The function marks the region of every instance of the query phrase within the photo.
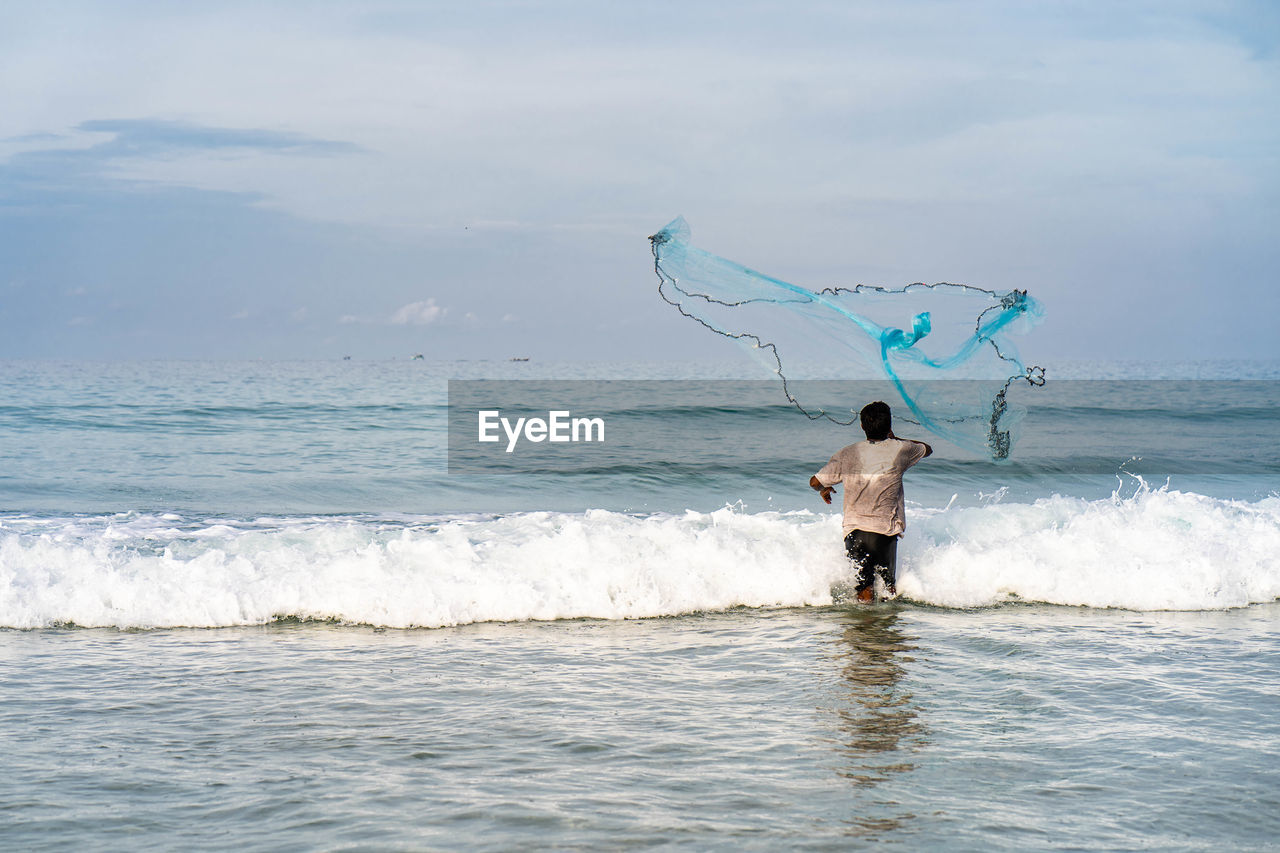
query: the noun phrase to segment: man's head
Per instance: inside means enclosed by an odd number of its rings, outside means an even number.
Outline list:
[[[878,441],[887,438],[891,430],[891,414],[890,407],[882,401],[876,401],[867,405],[861,410],[860,417],[861,425],[869,441]]]

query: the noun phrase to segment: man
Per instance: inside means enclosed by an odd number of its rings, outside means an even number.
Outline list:
[[[859,571],[856,583],[857,600],[870,603],[874,595],[874,578],[880,576],[888,595],[896,594],[896,542],[905,527],[905,512],[902,476],[907,469],[932,453],[932,448],[924,442],[899,439],[892,432],[890,407],[879,400],[861,409],[860,422],[868,440],[843,447],[809,482],[828,505],[836,483],[845,487],[843,503],[843,532],[847,555]]]

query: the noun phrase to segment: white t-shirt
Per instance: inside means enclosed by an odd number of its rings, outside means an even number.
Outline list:
[[[875,442],[864,441],[844,447],[814,476],[824,486],[843,485],[843,530],[845,535],[856,529],[893,536],[900,534],[905,528],[905,509],[902,479],[904,472],[925,456],[927,446],[918,442],[890,438]]]

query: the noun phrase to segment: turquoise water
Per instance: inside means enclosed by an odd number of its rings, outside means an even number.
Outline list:
[[[759,470],[739,441],[714,465],[528,478],[453,477],[445,471],[445,380],[450,377],[678,378],[676,369],[656,366],[349,363],[4,364],[0,377],[0,669],[0,846],[9,849],[453,849],[681,847],[834,849],[893,842],[908,849],[1273,849],[1280,826],[1280,684],[1280,502],[1268,428],[1279,412],[1265,389],[1226,384],[1207,412],[1114,387],[1028,412],[1018,464],[999,467],[940,450],[908,476],[908,530],[900,548],[899,601],[862,609],[833,604],[830,588],[845,576],[836,517],[807,490],[803,452],[779,448],[792,463]],[[691,410],[677,427],[714,430],[717,418]]]

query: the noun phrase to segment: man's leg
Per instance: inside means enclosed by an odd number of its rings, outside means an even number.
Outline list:
[[[891,596],[896,595],[896,554],[898,537],[883,536],[882,548],[873,558],[872,562],[875,566],[876,574],[881,578],[887,594]]]
[[[853,530],[845,538],[846,553],[857,572],[854,584],[858,601],[867,602],[872,599],[875,570],[873,555],[875,543],[872,539],[876,534],[860,530]]]
[[[855,584],[859,602],[870,602],[874,595],[874,577],[880,576],[889,594],[895,594],[897,538],[867,531],[853,530],[845,537],[846,553],[859,572]]]

